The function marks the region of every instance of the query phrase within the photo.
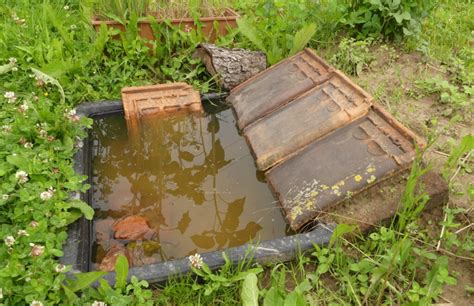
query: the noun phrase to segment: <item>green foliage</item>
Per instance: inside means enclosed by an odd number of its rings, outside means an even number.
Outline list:
[[[246,275],[242,284],[242,289],[241,296],[242,304],[245,306],[257,306],[259,305],[258,300],[259,291],[258,286],[258,279],[256,274],[254,273],[250,273]]]
[[[151,305],[152,293],[147,283],[132,277],[127,284],[128,262],[123,257],[117,261],[115,286],[111,287],[102,277],[103,272],[90,272],[67,279],[65,272],[71,268],[58,265],[57,258],[62,256],[67,226],[82,216],[91,219],[94,211],[86,203],[70,197],[70,193],[85,192],[89,186],[83,183],[86,178],[73,172],[72,157],[92,121],[77,118],[71,110],[79,102],[119,98],[121,87],[172,81],[186,81],[202,91],[215,90],[214,83],[201,64],[191,58],[194,47],[204,39],[199,30],[186,32],[150,17],[157,41],[147,41],[137,37],[140,9],[122,7],[122,13],[106,11],[113,18],[130,20],[125,33],[102,26],[96,33],[90,24],[92,1],[30,0],[5,0],[0,10],[0,159],[0,270],[1,303],[8,305],[28,304],[35,300],[47,304],[87,305],[96,300],[112,305]],[[415,221],[427,199],[419,190],[418,178],[424,171],[418,160],[411,172],[398,216],[390,227],[380,227],[367,237],[352,241],[344,236],[354,231],[354,227],[339,225],[328,247],[316,247],[311,257],[301,255],[297,272],[284,265],[274,265],[267,288],[260,282],[262,269],[244,261],[235,268],[228,259],[220,270],[213,272],[205,265],[183,280],[171,280],[156,299],[157,304],[237,304],[243,302],[254,305],[260,301],[265,305],[306,305],[320,301],[341,304],[430,304],[436,300],[444,286],[454,284],[456,280],[449,274],[447,258],[431,251]],[[380,36],[395,40],[405,36],[417,38],[421,23],[433,1],[382,0],[378,1],[235,0],[234,4],[245,17],[239,22],[240,34],[232,33],[218,41],[220,45],[258,48],[266,52],[271,64],[308,46],[325,49],[339,35],[346,33],[365,40],[342,39],[333,61],[348,73],[357,74],[370,64],[369,49],[373,41],[364,38]],[[433,55],[444,63],[448,78],[421,81],[417,84],[424,94],[437,94],[442,105],[451,107],[457,112],[468,113],[471,109],[473,92],[472,5],[466,1],[441,0],[434,14],[427,19],[422,37],[425,54]],[[440,224],[446,227],[442,242],[444,247],[472,253],[473,243],[455,232],[460,226],[459,215],[466,212],[457,208],[445,208],[447,218]],[[453,151],[446,166],[445,177],[449,177],[472,145],[472,136],[468,136]],[[317,264],[313,272],[304,272],[307,263]],[[327,286],[327,278],[338,283],[334,288]],[[470,184],[467,191],[474,197],[474,186]],[[122,2],[140,6],[140,1]],[[97,290],[89,285],[99,281]],[[193,17],[198,10],[191,9]]]
[[[337,52],[331,57],[330,62],[338,68],[347,73],[353,75],[360,75],[363,70],[365,70],[374,59],[374,57],[371,53],[369,48],[372,44],[372,39],[367,39],[358,41],[352,38],[343,38],[339,44]]]
[[[120,254],[115,265],[115,285],[113,289],[106,280],[102,278],[108,272],[97,271],[75,274],[72,279],[67,279],[65,283],[62,287],[64,293],[63,302],[67,302],[72,305],[82,305],[91,300],[100,301],[112,305],[154,305],[151,301],[152,291],[145,289],[148,287],[148,283],[144,281],[139,281],[133,276],[129,285],[127,285],[128,267],[128,259],[124,256]],[[100,286],[96,289],[91,286],[98,281]],[[79,297],[75,294],[82,289],[82,295]]]
[[[95,10],[98,16],[104,18],[109,18],[113,20],[118,20],[123,22],[129,19],[132,12],[138,16],[146,16],[151,2],[150,0],[96,0],[95,6]]]
[[[259,266],[251,268],[251,254],[247,254],[235,267],[224,252],[223,254],[225,264],[216,271],[211,271],[205,262],[200,268],[193,267],[193,274],[189,274],[186,278],[176,279],[171,279],[167,282],[166,286],[162,288],[157,300],[157,304],[168,304],[180,305],[189,303],[191,300],[195,304],[206,305],[225,302],[227,304],[236,304],[240,302],[240,298],[242,293],[240,283],[246,279],[250,279],[245,286],[250,288],[245,289],[245,294],[250,293],[253,297],[255,286],[248,284],[253,282],[251,275],[259,275],[264,270]]]
[[[474,135],[465,135],[461,140],[458,146],[454,147],[449,156],[445,164],[443,175],[446,180],[449,180],[460,161],[460,159],[463,155],[468,153],[474,149]]]
[[[410,42],[417,46],[418,50],[435,59],[443,62],[447,59],[453,56],[457,56],[462,50],[472,50],[472,29],[474,29],[474,7],[471,0],[438,0],[435,8],[424,21],[422,26],[423,30],[421,36],[421,45],[418,40]]]
[[[358,38],[375,37],[382,36],[389,39],[400,39],[404,36],[419,36],[421,29],[421,22],[427,16],[429,11],[433,8],[435,1],[431,0],[351,0],[345,17],[341,23],[348,25],[352,31]]]
[[[193,290],[203,291],[204,295],[210,295],[218,291],[222,287],[230,287],[236,283],[246,279],[249,274],[253,274],[255,275],[262,272],[263,270],[261,267],[253,268],[242,271],[236,270],[239,272],[233,273],[234,270],[231,262],[225,253],[222,253],[224,258],[225,262],[224,266],[219,270],[219,274],[216,274],[210,270],[205,262],[201,268],[193,268],[193,272],[197,275],[200,276],[204,283],[203,285],[197,283],[193,284]]]
[[[309,16],[310,10],[314,8],[314,4],[304,1],[273,1],[269,0],[263,5],[252,4],[249,2],[242,7],[254,10],[252,15],[248,15],[238,20],[239,32],[249,41],[240,45],[256,48],[266,53],[269,64],[273,64],[288,56],[296,53],[304,48],[310,41],[317,31],[317,24],[307,21],[312,19]]]
[[[462,111],[462,114],[466,120],[472,116],[474,105],[474,52],[470,49],[464,49],[459,52],[458,56],[448,58],[446,68],[448,75],[447,79],[437,76],[428,78],[415,82],[422,95],[436,94],[440,103],[446,107],[443,113],[446,117],[458,114]]]
[[[87,204],[70,198],[70,193],[84,191],[89,187],[82,184],[86,177],[77,175],[73,168],[71,158],[85,133],[83,128],[91,126],[91,120],[84,118],[80,119],[71,111],[69,106],[62,98],[57,86],[46,83],[39,87],[33,85],[42,79],[36,80],[27,76],[28,68],[19,63],[18,68],[2,76],[3,82],[0,86],[0,125],[2,129],[0,141],[0,193],[3,197],[0,201],[0,237],[10,242],[0,244],[0,282],[3,293],[3,303],[14,305],[33,300],[59,302],[59,290],[64,279],[65,268],[56,262],[56,258],[63,255],[62,246],[66,238],[66,229],[68,224],[76,220],[80,214],[79,210]],[[3,96],[8,91],[12,92],[9,99]]]

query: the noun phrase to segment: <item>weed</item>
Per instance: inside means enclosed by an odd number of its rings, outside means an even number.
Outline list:
[[[62,286],[62,292],[63,294],[62,301],[67,302],[71,305],[82,305],[88,301],[95,300],[97,304],[100,302],[112,305],[140,305],[149,306],[153,305],[151,300],[152,294],[151,290],[147,289],[149,285],[146,281],[140,281],[132,275],[130,284],[127,284],[127,278],[129,270],[128,261],[124,255],[120,255],[117,259],[115,266],[115,284],[113,289],[106,280],[102,278],[107,272],[98,271],[76,274],[72,278],[68,278]],[[99,287],[95,290],[91,285],[97,281],[99,282]],[[75,294],[80,291],[82,291],[80,298]]]
[[[151,2],[150,0],[100,0],[95,3],[95,10],[99,18],[109,18],[113,20],[119,20],[123,22],[130,18],[130,14],[134,13],[138,16],[146,16],[149,10]]]
[[[304,25],[291,36],[287,35],[287,25],[283,26],[282,21],[273,25],[269,25],[268,23],[257,23],[255,19],[243,18],[238,20],[239,30],[248,40],[260,50],[266,53],[269,64],[273,64],[288,56],[292,55],[303,49],[308,43],[316,31],[316,25],[310,23]],[[267,35],[262,30],[263,27],[271,27],[266,31],[271,31],[273,35]]]
[[[339,44],[338,50],[333,56],[330,60],[330,62],[343,71],[349,74],[354,75],[360,75],[363,70],[367,69],[372,61],[374,60],[374,56],[370,52],[369,48],[372,44],[373,40],[369,38],[370,39],[362,40],[358,41],[352,38],[343,38]]]
[[[387,38],[400,40],[404,36],[413,36],[417,37],[421,31],[421,22],[427,16],[429,11],[433,8],[434,1],[430,0],[399,0],[395,1],[391,0],[353,0],[348,1],[350,5],[343,23],[355,30],[354,33],[358,38],[375,37],[382,35]]]

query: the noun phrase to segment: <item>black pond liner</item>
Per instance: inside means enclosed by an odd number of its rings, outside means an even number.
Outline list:
[[[250,259],[263,265],[291,260],[299,253],[312,249],[316,243],[321,246],[328,243],[334,227],[322,224],[318,224],[311,231],[266,241],[255,244],[248,243],[241,246],[201,254],[204,261],[213,271],[224,265],[223,251],[227,256],[234,265],[245,259]],[[90,263],[92,239],[92,222],[82,217],[68,228],[68,238],[63,249],[65,254],[60,260],[63,264],[72,266],[71,274],[90,271]],[[192,270],[188,258],[182,258],[143,266],[130,268],[128,278],[135,276],[141,280],[145,280],[151,283],[162,283],[172,276],[184,276]],[[93,103],[83,103],[76,108],[79,116],[93,117],[107,114],[122,113],[123,109],[122,101],[104,101]],[[91,184],[92,162],[91,141],[90,136],[84,140],[84,146],[74,155],[74,168],[77,173],[88,176],[88,183]],[[206,94],[202,96],[205,109],[218,109],[223,106],[222,101],[226,94]],[[80,199],[91,205],[92,201],[92,188],[85,193],[72,195],[73,198]],[[104,278],[113,284],[115,279],[115,272],[109,272]]]

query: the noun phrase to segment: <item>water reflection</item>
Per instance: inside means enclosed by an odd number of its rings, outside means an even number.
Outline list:
[[[93,202],[96,210],[95,233],[95,262],[99,263],[110,248],[120,244],[135,258],[134,265],[138,265],[187,256],[196,252],[205,252],[240,245],[251,240],[266,240],[284,236],[286,232],[286,225],[280,211],[260,173],[256,172],[253,160],[244,139],[238,135],[233,116],[230,110],[206,116],[183,114],[159,119],[155,118],[143,119],[139,131],[129,135],[122,115],[105,117],[96,120],[93,132]],[[112,224],[118,220],[131,215],[139,215],[146,218],[150,227],[156,234],[144,241],[118,241],[113,239]]]

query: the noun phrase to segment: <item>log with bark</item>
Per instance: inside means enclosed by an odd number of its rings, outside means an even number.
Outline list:
[[[241,83],[260,72],[266,69],[267,65],[266,57],[263,52],[255,51],[251,51],[243,49],[233,49],[218,47],[212,44],[200,44],[196,49],[192,58],[199,59],[205,64],[206,68],[211,75],[216,77],[217,82],[224,90],[229,91]]]

